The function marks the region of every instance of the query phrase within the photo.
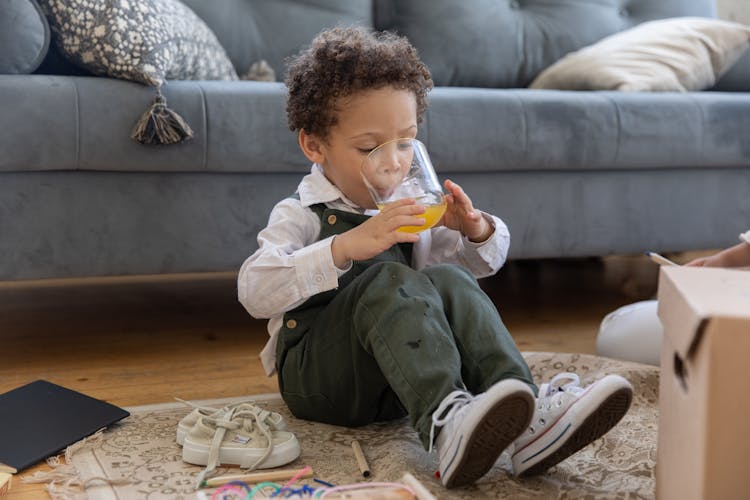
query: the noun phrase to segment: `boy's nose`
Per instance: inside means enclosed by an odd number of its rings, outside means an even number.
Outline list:
[[[398,152],[394,151],[388,155],[388,165],[389,169],[395,172],[398,172],[400,168],[401,162]]]

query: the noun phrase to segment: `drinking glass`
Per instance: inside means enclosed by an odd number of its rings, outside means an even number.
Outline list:
[[[399,138],[382,144],[371,151],[363,162],[361,170],[364,181],[377,207],[381,210],[387,205],[401,199],[414,198],[417,204],[425,206],[427,210],[418,217],[426,219],[422,226],[401,226],[399,231],[416,233],[430,228],[440,220],[446,209],[445,195],[439,182],[424,144],[417,139]]]

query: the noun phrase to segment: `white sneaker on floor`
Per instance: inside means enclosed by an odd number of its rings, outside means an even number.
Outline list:
[[[539,392],[533,418],[529,427],[515,442],[512,457],[513,470],[516,475],[528,476],[542,473],[603,435],[618,423],[627,412],[632,400],[632,387],[626,379],[617,375],[608,375],[585,388],[581,388],[578,375],[570,373],[559,373],[547,384],[542,385]]]
[[[194,408],[191,412],[179,421],[176,432],[176,442],[182,447],[186,435],[190,430],[198,421],[201,417],[214,417],[230,409],[243,405],[247,405],[253,411],[257,411],[259,415],[268,425],[272,431],[279,430],[283,431],[287,430],[286,422],[279,413],[267,411],[254,404],[252,400],[243,401],[227,405],[220,409],[211,407],[199,406],[189,401],[176,398],[174,399]]]
[[[217,415],[200,417],[184,438],[182,457],[185,462],[207,466],[198,477],[198,486],[221,464],[238,465],[249,470],[279,467],[295,460],[300,454],[299,442],[293,433],[286,431],[272,431],[263,416],[246,405],[241,405],[221,412]]]
[[[443,485],[448,488],[460,486],[472,483],[484,475],[494,464],[501,452],[508,446],[528,427],[534,406],[533,393],[527,384],[515,379],[506,379],[495,384],[485,392],[476,396],[464,391],[454,391],[445,397],[432,416],[433,423],[430,436],[431,450],[433,441],[439,456],[439,476]],[[432,440],[436,426],[442,428],[436,438]]]

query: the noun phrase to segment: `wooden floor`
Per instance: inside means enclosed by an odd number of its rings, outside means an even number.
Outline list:
[[[3,349],[0,364],[0,393],[41,378],[123,406],[171,401],[173,397],[203,399],[273,392],[277,390],[275,378],[265,378],[257,357],[267,337],[264,321],[252,319],[236,300],[234,273],[217,274],[0,283],[0,345]],[[599,322],[606,313],[624,304],[652,297],[656,291],[658,268],[642,256],[599,259],[528,261],[510,262],[497,276],[482,281],[482,286],[494,301],[521,350],[594,353]],[[10,500],[46,498],[42,486],[23,484],[15,477]],[[24,472],[21,477],[46,467],[43,463]]]

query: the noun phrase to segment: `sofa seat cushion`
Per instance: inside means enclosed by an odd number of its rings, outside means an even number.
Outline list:
[[[45,17],[35,0],[2,0],[0,4],[0,74],[25,74],[33,72],[41,64],[48,50],[50,39],[49,27]]]
[[[750,145],[746,131],[750,129],[750,93],[639,93],[457,88],[437,87],[430,94],[430,103],[418,136],[426,144],[438,173],[545,170],[550,171],[621,169],[740,167],[750,165]],[[194,126],[195,140],[161,149],[144,148],[128,138],[128,132],[151,92],[139,84],[106,78],[33,75],[0,75],[0,129],[7,131],[0,136],[0,171],[30,170],[96,170],[113,171],[303,173],[310,169],[285,121],[285,88],[278,82],[179,81],[170,83],[164,90],[172,106]],[[36,138],[32,148],[28,138]]]

